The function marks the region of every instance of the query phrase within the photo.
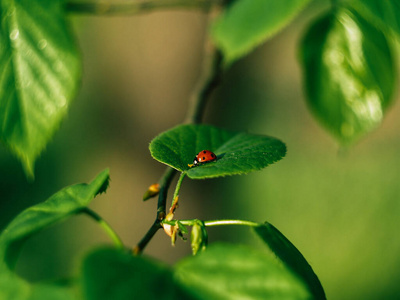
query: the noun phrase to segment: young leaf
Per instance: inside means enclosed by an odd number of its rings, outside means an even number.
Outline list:
[[[82,269],[82,283],[84,295],[86,300],[109,299],[117,300],[134,299],[163,299],[167,300],[184,299],[193,299],[178,285],[173,280],[172,274],[168,267],[142,257],[136,256],[113,249],[101,249],[92,253],[85,259]]]
[[[281,0],[277,1],[271,0],[239,0],[233,2],[222,14],[215,22],[211,31],[211,35],[218,47],[223,51],[225,63],[229,64],[245,55],[271,37],[290,22],[305,6],[310,0]]]
[[[25,241],[37,232],[78,212],[89,205],[92,199],[98,194],[105,191],[107,187],[109,179],[109,170],[104,170],[89,184],[78,184],[63,189],[52,196],[44,202],[26,209],[17,216],[13,220],[0,235],[0,270],[7,267],[13,269],[19,253]]]
[[[272,225],[268,223],[263,224],[254,228],[259,237],[265,242],[278,258],[287,268],[291,270],[304,280],[313,296],[313,299],[326,299],[324,291],[320,282],[310,266],[303,256],[291,242],[280,232]]]
[[[65,19],[63,0],[1,0],[0,17],[1,22],[0,31],[0,141],[4,142],[21,161],[28,176],[33,176],[34,162],[37,157],[44,148],[66,113],[70,102],[77,90],[81,69],[78,52]]]
[[[379,0],[353,0],[348,3],[363,15],[367,18],[376,23],[376,25],[384,30],[390,28],[400,36],[400,1],[396,0],[389,0],[385,1]]]
[[[186,287],[200,299],[311,299],[311,293],[308,289],[307,285],[290,269],[283,265],[268,253],[259,252],[250,248],[243,246],[223,244],[213,244],[207,248],[207,250],[193,257],[187,258],[180,262],[175,267],[175,277],[178,282]]]
[[[390,102],[394,88],[395,73],[394,64],[387,40],[382,32],[367,22],[354,11],[347,9],[339,9],[327,15],[313,25],[306,35],[302,44],[301,58],[303,62],[304,77],[308,103],[312,111],[323,125],[343,144],[350,144],[373,129],[381,123],[384,113]]]
[[[227,131],[219,128],[207,125],[180,125],[161,134],[152,140],[150,144],[150,151],[153,158],[182,172],[186,172],[189,177],[193,179],[210,178],[229,175],[242,174],[261,169],[283,158],[286,153],[286,148],[284,143],[277,139],[271,137],[238,132]],[[188,164],[192,164],[195,156],[202,150],[209,150],[213,152],[217,155],[217,159],[213,161],[194,167],[189,167]]]

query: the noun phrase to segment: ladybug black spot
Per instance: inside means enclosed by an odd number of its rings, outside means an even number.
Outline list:
[[[203,150],[203,153],[206,154],[208,152],[205,150]]]
[[[205,157],[201,158],[204,160],[205,160]]]

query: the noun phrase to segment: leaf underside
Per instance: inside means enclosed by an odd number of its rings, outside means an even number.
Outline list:
[[[309,0],[282,0],[276,1],[254,0],[240,0],[232,3],[216,20],[211,29],[211,36],[218,47],[223,51],[225,63],[227,65],[247,54],[252,50],[267,40],[292,21],[295,16],[305,7]]]

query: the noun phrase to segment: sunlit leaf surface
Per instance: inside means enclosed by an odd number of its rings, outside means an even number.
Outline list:
[[[242,174],[261,169],[283,158],[286,153],[286,146],[278,139],[262,135],[257,135],[241,132],[234,132],[207,125],[182,125],[176,127],[161,134],[152,140],[150,147],[151,154],[155,159],[176,169],[182,172],[186,172],[189,177],[195,179],[216,177],[229,175]],[[210,162],[194,167],[189,167],[188,164],[192,164],[195,157],[201,150],[209,150],[215,153],[218,158],[214,161]]]
[[[379,125],[390,102],[393,94],[395,77],[394,64],[386,37],[381,31],[374,27],[353,11],[345,9],[339,9],[315,22],[308,32],[302,44],[301,58],[303,63],[305,86],[307,94],[307,101],[312,111],[324,126],[343,144],[350,144]]]
[[[66,113],[71,100],[75,95],[80,77],[80,63],[76,46],[70,33],[65,19],[62,0],[1,0],[0,17],[1,22],[0,33],[0,140],[15,154],[20,158],[28,175],[33,176],[34,161],[46,145],[59,125],[61,120]]]

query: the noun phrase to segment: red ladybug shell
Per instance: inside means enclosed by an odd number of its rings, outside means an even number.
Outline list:
[[[194,160],[193,165],[196,165],[200,163],[210,162],[211,161],[216,160],[217,156],[212,152],[208,150],[202,150],[202,151],[198,153]]]

